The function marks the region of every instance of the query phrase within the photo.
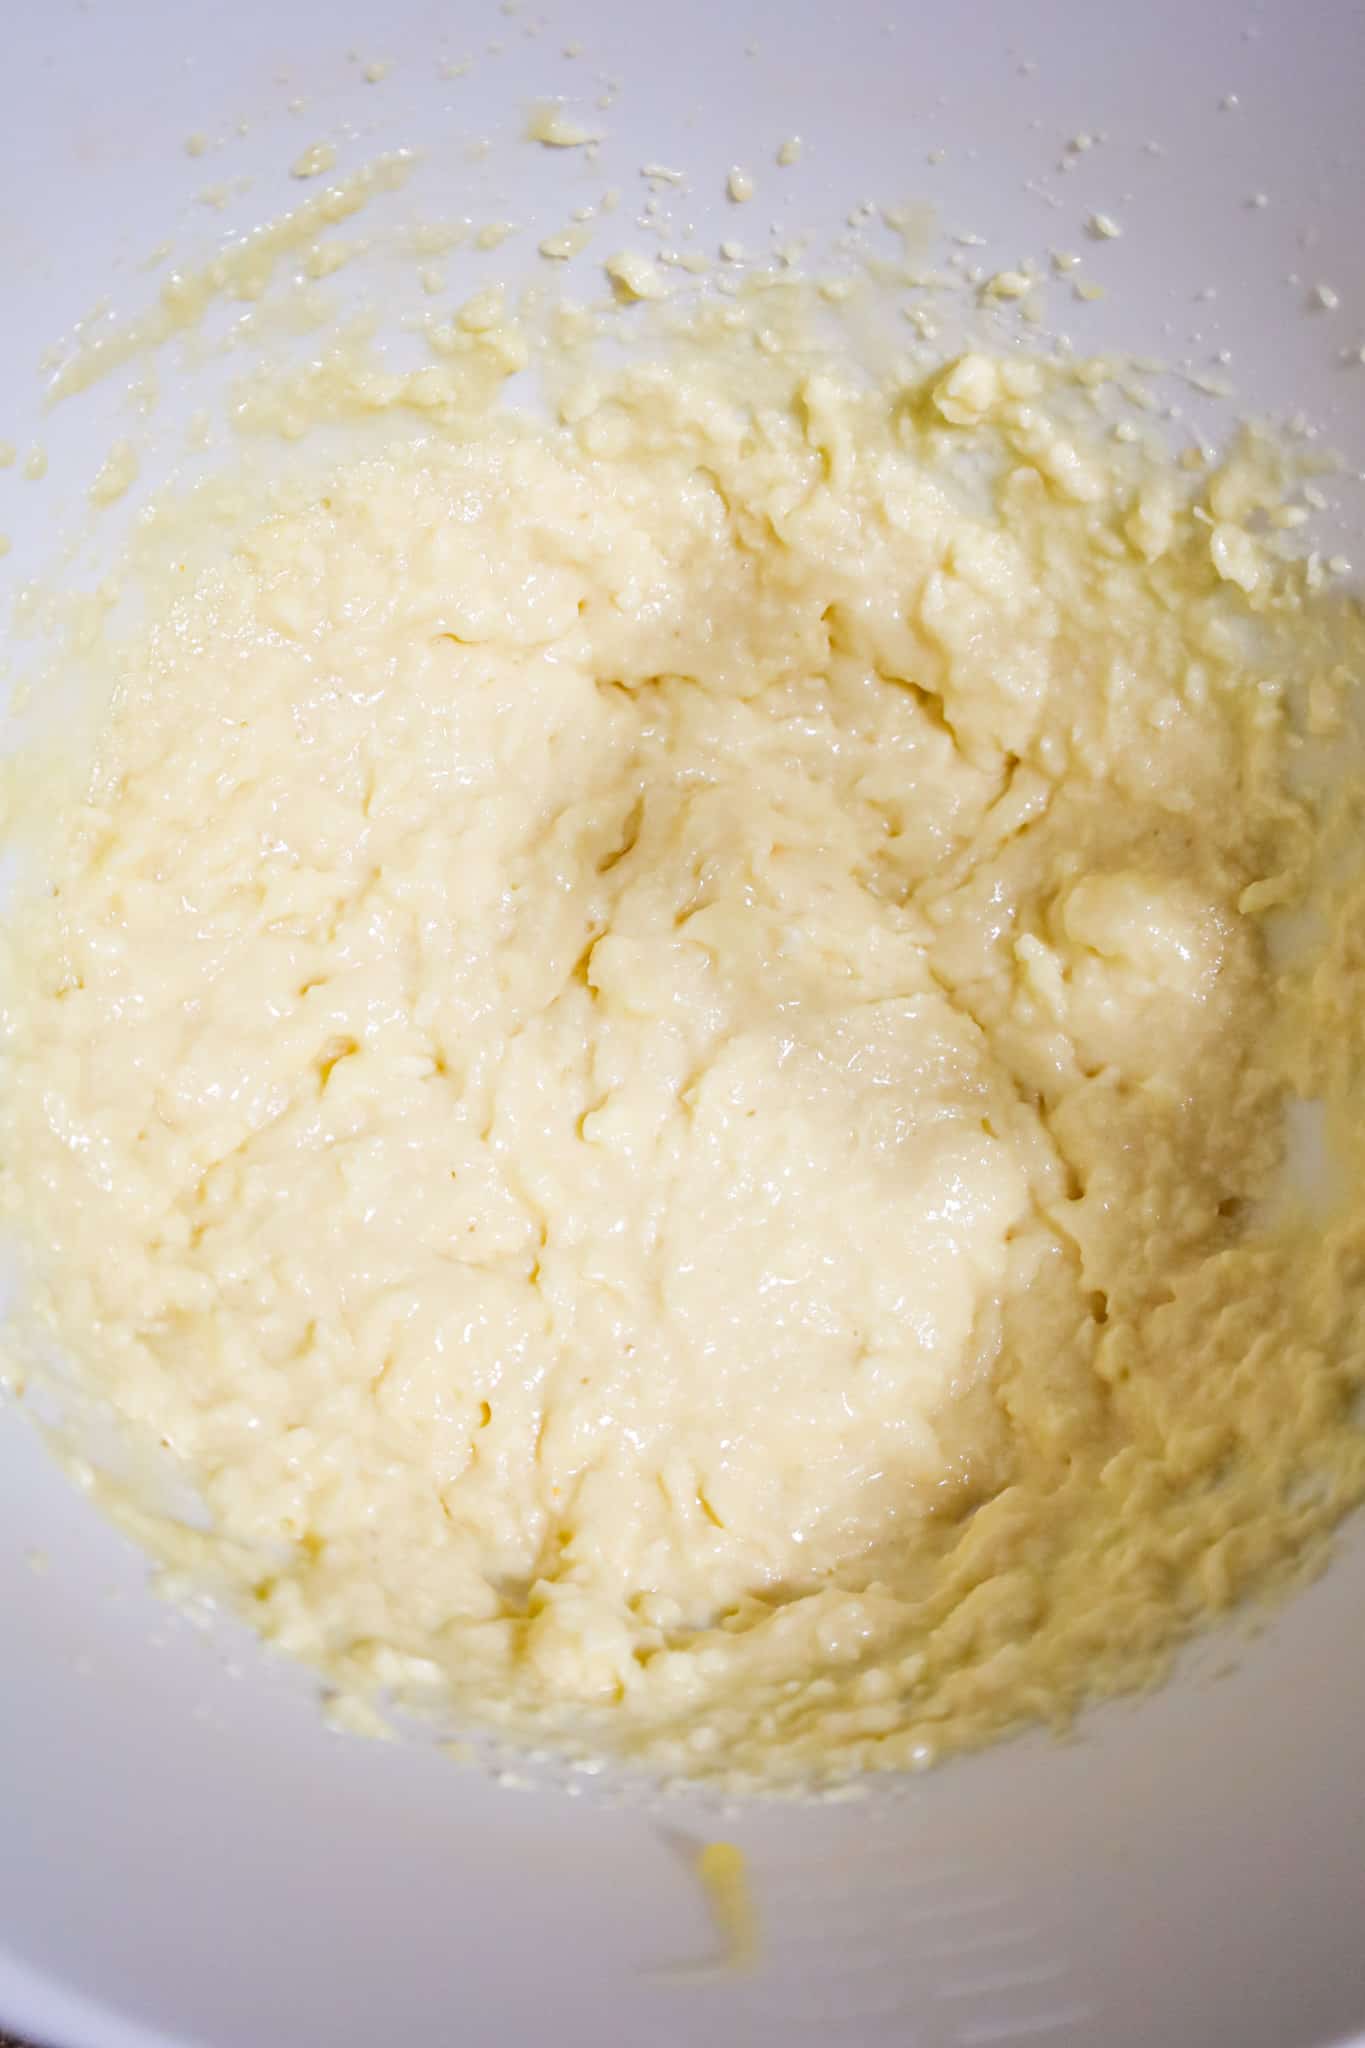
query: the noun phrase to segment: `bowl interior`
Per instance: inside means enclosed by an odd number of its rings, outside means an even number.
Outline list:
[[[1359,1730],[1365,1723],[1365,1542],[1349,1536],[1333,1569],[1256,1639],[1210,1643],[1168,1691],[1095,1714],[1063,1745],[1038,1737],[851,1803],[719,1813],[694,1800],[661,1811],[584,1778],[570,1789],[501,1787],[420,1746],[380,1746],[323,1730],[309,1681],[227,1626],[206,1637],[147,1593],[142,1562],[55,1470],[24,1419],[0,1407],[0,1608],[7,1619],[0,1701],[0,2023],[65,2044],[330,2042],[616,2040],[905,2044],[1201,2042],[1308,2048],[1365,2027],[1357,1911],[1365,1825]],[[1358,471],[1365,451],[1365,273],[1357,210],[1365,164],[1357,91],[1365,32],[1358,6],[1327,0],[1312,12],[1156,0],[1134,15],[1055,0],[954,11],[868,0],[737,0],[663,11],[598,0],[274,7],[248,0],[210,22],[165,0],[26,11],[9,26],[14,110],[0,137],[2,435],[21,451],[0,477],[0,605],[50,566],[110,439],[129,429],[128,373],[47,412],[39,358],[107,292],[123,315],[153,301],[160,276],[144,260],[168,236],[179,259],[298,201],[287,167],[311,141],[336,138],[343,169],[404,145],[424,152],[395,208],[523,223],[497,260],[512,284],[531,275],[537,235],[613,184],[633,211],[646,162],[680,166],[698,246],[806,227],[830,237],[863,199],[929,202],[946,233],[979,234],[988,270],[1054,249],[1083,249],[1105,298],[1054,303],[1078,347],[1124,346],[1232,377],[1247,411],[1301,408]],[[687,1974],[717,1943],[692,1866],[696,1845],[723,1833],[747,1851],[764,1940],[751,1974]],[[609,134],[594,165],[519,140],[530,103],[562,94],[596,113]],[[154,423],[168,463],[210,364],[179,374],[167,349]],[[730,164],[752,165],[759,189],[738,226],[723,190]],[[64,573],[86,576],[118,532],[116,518],[82,541]],[[1333,517],[1348,554],[1361,506],[1346,478]],[[1124,226],[1101,250],[1084,237],[1096,209]],[[452,277],[487,282],[489,257],[452,258]],[[802,163],[778,174],[775,149],[799,133]],[[48,456],[42,483],[22,473],[32,443]]]

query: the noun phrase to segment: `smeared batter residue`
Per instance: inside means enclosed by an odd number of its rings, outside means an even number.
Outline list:
[[[757,1915],[744,1854],[734,1843],[718,1840],[705,1844],[697,1857],[697,1874],[706,1892],[722,1948],[721,1966],[728,1971],[752,1969],[759,1956],[759,1936]]]

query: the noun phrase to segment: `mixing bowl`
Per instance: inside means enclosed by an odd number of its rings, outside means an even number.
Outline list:
[[[323,1726],[312,1682],[224,1622],[203,1632],[148,1591],[144,1563],[54,1466],[25,1418],[0,1407],[0,2025],[59,2048],[274,2048],[686,2041],[960,2048],[1009,2043],[1316,2048],[1365,2028],[1365,1632],[1365,1545],[1349,1531],[1329,1572],[1259,1633],[1207,1642],[1160,1694],[1096,1711],[1065,1741],[1039,1735],[854,1800],[719,1811],[697,1798],[662,1805],[585,1775],[499,1783],[420,1742],[377,1744]],[[987,268],[1053,248],[1081,248],[1104,297],[1059,302],[1078,348],[1124,344],[1234,381],[1247,410],[1299,408],[1358,468],[1365,443],[1365,272],[1359,228],[1365,14],[1357,1],[1156,0],[1132,10],[1041,0],[934,9],[915,0],[736,0],[638,9],[620,0],[402,0],[186,9],[161,0],[65,0],[7,21],[11,111],[0,137],[0,430],[20,451],[0,477],[1,602],[43,574],[113,433],[128,431],[127,375],[45,412],[40,357],[107,293],[123,315],[156,299],[148,258],[166,237],[187,257],[290,203],[289,163],[324,136],[351,165],[398,146],[423,152],[407,191],[382,202],[520,223],[497,261],[514,285],[532,270],[537,223],[561,224],[567,196],[619,183],[632,210],[646,161],[686,170],[697,246],[808,227],[828,236],[868,198],[930,204],[946,234],[979,235]],[[762,1941],[752,1969],[722,1967],[696,1850],[720,1835],[744,1850]],[[567,94],[609,132],[594,165],[519,140],[531,102]],[[165,350],[156,426],[168,448],[212,362],[175,374]],[[723,187],[730,164],[751,166],[757,191],[736,227]],[[1346,552],[1360,510],[1333,487]],[[1101,210],[1123,234],[1087,242],[1085,222]],[[66,565],[86,575],[118,523]],[[801,162],[778,172],[775,151],[800,135]]]

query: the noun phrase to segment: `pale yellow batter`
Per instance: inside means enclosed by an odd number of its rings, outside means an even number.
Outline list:
[[[806,1777],[916,1763],[1151,1675],[1184,1629],[1304,1560],[1365,1483],[1351,1403],[1361,1378],[1365,1245],[1344,1103],[1358,1084],[1358,910],[1338,900],[1335,947],[1297,960],[1285,913],[1323,883],[1316,769],[1365,656],[1361,625],[1254,537],[1264,469],[1248,459],[1191,482],[1067,425],[1067,380],[1030,365],[968,356],[919,389],[872,390],[836,370],[768,365],[761,397],[703,359],[580,391],[554,429],[470,419],[291,481],[172,571],[122,675],[86,791],[55,820],[42,890],[11,924],[4,1163],[51,1325],[131,1434],[196,1482],[216,1533],[157,1537],[350,1694],[377,1685],[461,1717],[689,1767]],[[1336,1104],[1337,1198],[1309,1206],[1284,1165],[1289,1085]]]

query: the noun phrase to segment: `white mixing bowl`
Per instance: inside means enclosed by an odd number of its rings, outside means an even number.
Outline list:
[[[715,1814],[500,1787],[418,1745],[375,1745],[323,1729],[309,1680],[226,1629],[205,1638],[146,1592],[143,1562],[60,1477],[22,1417],[0,1410],[0,2024],[57,2048],[287,2048],[517,2044],[846,2043],[861,2048],[975,2048],[1012,2041],[1120,2048],[1314,2048],[1365,2027],[1365,1551],[1356,1532],[1329,1573],[1254,1642],[1216,1645],[1163,1694],[1096,1712],[1065,1745],[1036,1736],[852,1804]],[[8,118],[0,131],[0,433],[19,442],[21,462],[0,473],[0,529],[14,537],[0,598],[40,565],[120,420],[124,379],[43,415],[38,357],[106,291],[129,313],[157,290],[139,263],[168,234],[186,249],[289,203],[288,163],[320,135],[340,137],[343,163],[404,143],[428,151],[413,187],[427,211],[561,224],[568,177],[594,197],[656,159],[690,172],[699,245],[726,233],[725,168],[751,164],[760,189],[728,233],[766,239],[772,219],[829,230],[864,197],[930,200],[947,230],[980,232],[991,266],[1052,247],[1083,249],[1105,299],[1065,306],[1078,345],[1117,343],[1228,370],[1251,409],[1302,405],[1358,467],[1365,439],[1365,276],[1358,207],[1365,184],[1365,16],[1357,0],[1150,0],[1134,10],[1059,0],[929,7],[926,0],[713,0],[643,8],[618,0],[445,0],[243,0],[211,12],[164,0],[65,0],[7,13]],[[716,1947],[693,1853],[718,1833],[746,1850],[764,1939],[753,1972],[677,1976]],[[597,167],[505,141],[536,97],[576,93],[591,108],[606,75],[622,82]],[[1084,222],[1098,208],[1122,224],[1121,240],[1088,244]],[[513,281],[532,267],[533,232],[499,254]],[[806,141],[800,166],[778,173],[773,152],[789,134]],[[47,480],[24,477],[22,451],[42,440]]]

